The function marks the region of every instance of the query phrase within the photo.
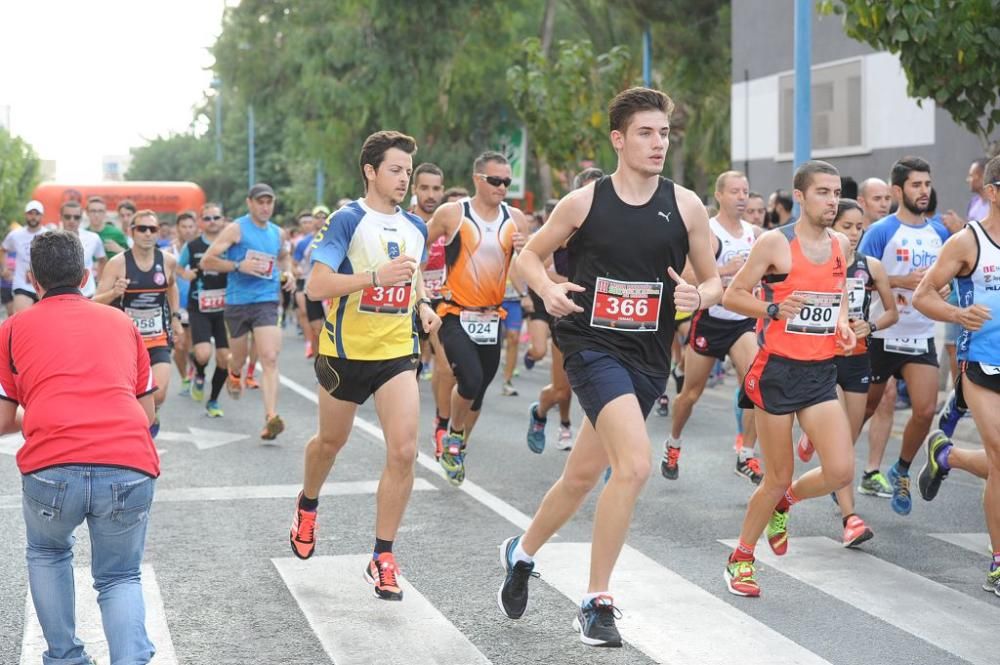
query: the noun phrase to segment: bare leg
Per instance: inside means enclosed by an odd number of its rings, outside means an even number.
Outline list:
[[[400,373],[381,386],[375,395],[375,406],[386,441],[386,464],[379,483],[377,497],[376,538],[391,541],[395,538],[411,493],[414,480],[414,465],[417,449],[417,435],[419,415],[419,395],[415,372],[408,371]]]

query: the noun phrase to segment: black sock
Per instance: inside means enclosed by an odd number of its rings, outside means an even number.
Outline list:
[[[445,417],[437,416],[437,429],[448,430],[450,417]]]
[[[911,465],[912,461],[905,461],[900,457],[897,462],[897,466],[901,471],[908,472]]]
[[[871,471],[865,471],[863,474],[864,479],[869,479],[878,474],[879,473],[879,469],[875,468],[877,469],[875,469]]]
[[[225,384],[228,371],[224,368],[216,367],[212,379],[212,383],[210,399],[212,401],[217,401],[222,389]]]
[[[842,522],[844,527],[846,527],[847,521],[848,523],[849,518],[855,515],[855,513],[852,513],[842,518]]]
[[[198,378],[204,379],[206,372],[206,365],[198,363],[197,361],[192,359],[195,369],[195,373]]]
[[[453,428],[449,428],[449,431],[450,435],[454,436],[463,437],[464,439],[464,430],[456,430]]]
[[[393,541],[389,540],[383,540],[376,537],[375,541],[374,552],[374,558],[377,558],[379,554],[384,553],[392,553]]]
[[[568,421],[561,421],[561,426],[567,429],[571,427],[571,422],[567,420]]]
[[[303,510],[310,511],[316,511],[318,507],[319,503],[318,497],[310,499],[306,497],[304,493],[302,493],[299,498],[298,507]]]
[[[535,419],[543,424],[547,423],[547,415],[543,417],[543,416],[539,415],[538,411],[536,407],[532,407],[532,413]]]

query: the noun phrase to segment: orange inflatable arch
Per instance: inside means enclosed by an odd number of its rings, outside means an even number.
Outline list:
[[[189,209],[200,211],[206,200],[204,192],[197,184],[190,182],[152,181],[125,181],[117,182],[89,184],[43,183],[36,188],[32,198],[41,201],[45,209],[43,223],[59,224],[60,205],[69,200],[78,200],[85,208],[87,199],[92,196],[101,196],[107,204],[108,212],[114,216],[119,203],[127,199],[132,201],[138,209],[151,209],[158,213],[176,214]]]

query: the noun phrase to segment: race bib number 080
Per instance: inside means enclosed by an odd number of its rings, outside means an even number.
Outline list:
[[[842,296],[841,292],[830,293],[826,292],[819,292],[797,291],[796,295],[806,296],[806,303],[795,318],[787,322],[785,328],[786,332],[797,334],[820,335],[831,335],[835,332],[840,310]]]
[[[362,290],[358,308],[360,312],[396,315],[409,313],[412,288],[411,283],[392,286],[369,287]]]
[[[608,278],[597,278],[590,325],[594,327],[616,330],[625,332],[654,331],[658,329],[659,314],[663,288],[662,282],[628,282],[615,280]]]

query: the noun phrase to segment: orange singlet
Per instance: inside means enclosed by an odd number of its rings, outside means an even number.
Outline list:
[[[438,315],[452,314],[459,315],[463,309],[499,309],[503,301],[508,272],[514,250],[513,235],[517,230],[508,206],[502,203],[497,218],[490,221],[483,220],[474,211],[470,197],[457,202],[462,206],[462,218],[457,230],[447,241],[445,251],[448,269],[446,279],[442,289],[444,300],[438,307]]]
[[[802,361],[819,361],[832,359],[839,352],[836,343],[836,328],[840,313],[845,281],[845,261],[840,242],[832,232],[827,231],[831,244],[830,258],[823,264],[812,263],[803,253],[794,229],[795,224],[781,230],[789,241],[791,256],[790,273],[769,275],[762,280],[762,296],[766,302],[780,303],[794,293],[807,295],[807,303],[795,319],[774,321],[767,317],[759,319],[757,325],[758,341],[761,348],[766,353]]]

